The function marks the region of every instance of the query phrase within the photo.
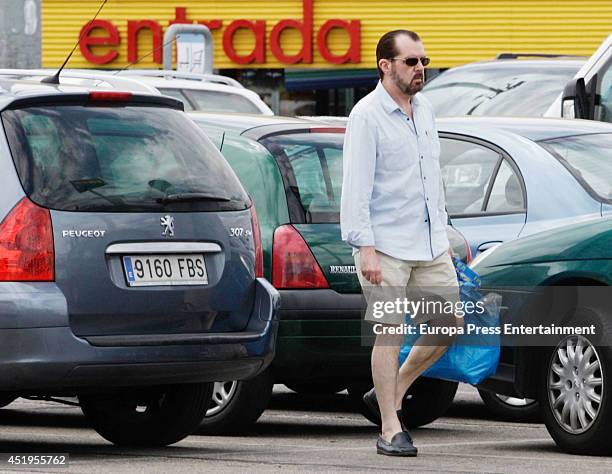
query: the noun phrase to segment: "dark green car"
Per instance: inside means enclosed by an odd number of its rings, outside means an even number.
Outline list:
[[[342,150],[345,127],[290,118],[192,113],[191,117],[217,145],[244,185],[254,202],[261,231],[265,277],[281,292],[281,311],[276,356],[270,369],[254,379],[243,382],[220,382],[216,384],[212,404],[203,423],[201,432],[210,433],[238,432],[257,420],[268,404],[274,383],[281,383],[299,393],[334,393],[347,389],[355,401],[371,386],[370,363],[371,347],[362,345],[361,326],[363,302],[350,247],[341,240],[339,215],[342,175]],[[425,424],[437,418],[451,403],[457,383],[422,378],[412,389],[424,394],[421,398],[414,394],[409,409],[414,424]],[[460,233],[448,226],[450,240],[456,255],[465,260],[470,249]]]
[[[502,348],[502,358],[496,374],[483,382],[479,388],[517,399],[532,399],[556,444],[566,452],[578,454],[612,454],[612,336],[612,218],[604,218],[555,229],[503,244],[478,256],[471,266],[481,275],[483,288],[502,294],[505,311],[502,323],[529,321],[525,327],[535,326],[566,328],[591,328],[592,332],[551,336],[536,334],[537,340],[524,338],[520,344],[514,343]]]

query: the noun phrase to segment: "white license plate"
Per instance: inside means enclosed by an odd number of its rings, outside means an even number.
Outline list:
[[[180,254],[178,255],[135,255],[123,257],[123,263],[127,281],[129,286],[181,285],[204,285],[208,283],[208,279],[203,254]]]

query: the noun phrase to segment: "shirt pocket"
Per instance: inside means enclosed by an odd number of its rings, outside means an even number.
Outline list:
[[[385,137],[379,145],[379,153],[378,151],[377,161],[382,169],[388,171],[397,171],[407,168],[409,161],[409,154],[413,152],[406,140],[397,138]]]

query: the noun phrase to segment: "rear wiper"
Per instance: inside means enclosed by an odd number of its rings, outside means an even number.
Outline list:
[[[156,202],[165,204],[166,203],[178,202],[201,201],[229,202],[232,200],[226,197],[216,196],[211,195],[204,193],[177,193],[175,194],[169,194],[161,198],[157,198]]]
[[[90,179],[86,179],[74,180],[70,181],[74,188],[80,193],[93,190],[93,189],[106,186],[107,183],[103,180],[99,178],[94,178]]]
[[[123,205],[124,203],[122,199],[115,196],[108,196],[94,190],[95,188],[106,186],[107,183],[103,180],[99,178],[92,179],[88,179],[74,180],[70,181],[74,188],[80,193],[89,192],[109,202],[114,205]]]

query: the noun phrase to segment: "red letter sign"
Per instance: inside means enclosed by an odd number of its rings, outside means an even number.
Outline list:
[[[312,48],[313,8],[313,0],[303,0],[303,22],[297,20],[289,19],[279,21],[273,28],[270,35],[270,47],[273,54],[280,62],[288,64],[294,64],[298,62],[309,63],[313,63]],[[282,31],[288,28],[295,28],[301,33],[302,39],[302,47],[297,54],[290,56],[285,54],[280,44],[280,39]]]
[[[223,34],[223,46],[225,53],[229,59],[238,64],[248,64],[253,62],[260,63],[265,63],[265,21],[261,20],[252,21],[244,20],[235,20],[228,25]],[[235,32],[240,28],[248,29],[252,31],[255,37],[255,46],[251,53],[245,56],[238,55],[233,46],[233,37]]]
[[[204,20],[198,21],[198,24],[204,25],[204,26],[208,27],[211,32],[216,29],[220,29],[222,25],[222,20],[214,19],[212,20]]]
[[[109,51],[105,54],[101,55],[96,55],[91,51],[90,46],[118,46],[120,42],[120,37],[118,29],[109,21],[105,20],[95,20],[86,24],[81,30],[79,37],[82,38],[79,44],[81,53],[86,60],[95,64],[105,64],[114,60],[118,55],[117,51],[113,50]],[[92,37],[88,35],[97,28],[102,29],[109,35],[105,37]]]
[[[139,31],[144,28],[149,28],[152,32],[153,38],[153,42],[152,46],[153,50],[153,61],[160,64],[162,63],[162,33],[161,26],[155,20],[128,20],[128,62],[135,62],[138,58],[138,50],[137,43]]]
[[[322,57],[327,61],[334,64],[342,64],[347,62],[356,63],[360,63],[360,20],[347,21],[338,19],[332,19],[325,22],[321,27],[317,36],[317,43],[319,51]],[[346,53],[339,56],[334,54],[329,50],[327,42],[327,36],[333,28],[341,28],[348,32],[350,41],[349,47]]]
[[[184,7],[176,7],[175,10],[175,19],[168,22],[169,25],[178,24],[191,24],[194,22],[187,19],[186,8]]]

